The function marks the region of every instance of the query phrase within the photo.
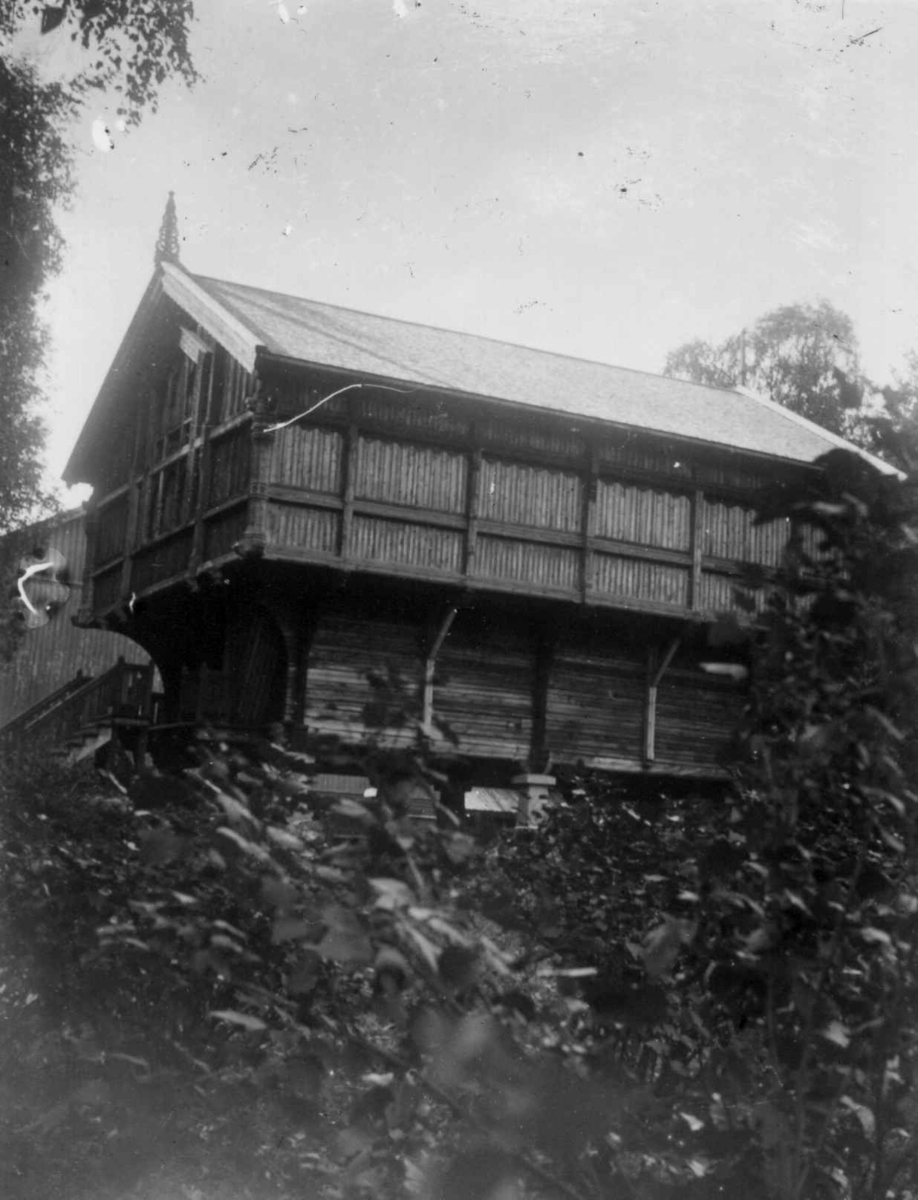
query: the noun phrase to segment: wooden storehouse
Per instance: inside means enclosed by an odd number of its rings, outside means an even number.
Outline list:
[[[577,762],[602,770],[713,777],[741,700],[736,682],[703,672],[706,621],[731,605],[742,564],[777,565],[788,530],[753,524],[753,497],[759,486],[806,470],[841,439],[761,398],[381,317],[189,273],[161,243],[159,262],[65,470],[65,480],[93,485],[80,624],[125,633],[153,656],[164,681],[162,724],[256,730],[278,725],[310,746],[408,743],[420,726],[462,785],[502,786],[517,773]]]

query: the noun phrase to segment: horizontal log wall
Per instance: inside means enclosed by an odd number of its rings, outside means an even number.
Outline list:
[[[545,632],[530,627],[525,614],[493,616],[479,608],[459,610],[436,654],[432,691],[432,743],[435,751],[522,764],[534,759],[601,769],[640,770],[648,765],[644,757],[650,635],[637,629],[587,633],[573,629],[546,650]],[[437,623],[433,612],[427,627],[415,619],[361,615],[352,608],[345,616],[329,613],[320,619],[309,650],[305,688],[305,723],[312,734],[331,736],[354,745],[377,739],[392,747],[411,743],[420,714],[426,650]],[[684,664],[664,671],[658,690],[654,770],[701,775],[716,773],[719,758],[727,744],[739,709],[737,686],[706,676],[698,667]]]
[[[612,645],[583,644],[571,639],[557,647],[549,680],[546,720],[546,747],[556,762],[574,763],[580,760],[598,766],[622,760],[634,763],[640,762],[644,689],[646,685],[645,659],[639,649]]]
[[[500,624],[489,627],[481,621],[468,621],[468,615],[460,612],[438,654],[435,668],[433,710],[434,719],[456,739],[458,750],[464,755],[490,757],[513,761],[525,761],[529,753],[533,728],[533,694],[535,671],[533,650],[525,631]]]
[[[304,720],[311,731],[350,743],[365,742],[368,736],[390,747],[409,745],[416,727],[410,721],[419,714],[418,692],[419,630],[409,625],[381,621],[367,622],[355,619],[329,617],[321,623],[312,640],[308,660]]]
[[[682,767],[698,767],[718,761],[730,742],[732,732],[736,727],[742,702],[735,686],[703,675],[699,672],[671,668],[664,675],[658,687],[656,729],[656,754],[660,761]]]

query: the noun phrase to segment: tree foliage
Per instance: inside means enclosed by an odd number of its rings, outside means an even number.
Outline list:
[[[40,414],[43,369],[48,334],[39,314],[47,279],[61,266],[62,242],[55,220],[55,207],[68,197],[72,183],[70,155],[59,129],[71,109],[62,89],[41,84],[31,68],[0,59],[0,213],[0,272],[0,380],[0,533],[28,519],[45,499],[41,463],[44,427]]]
[[[861,406],[863,394],[856,337],[851,319],[824,300],[814,304],[799,303],[780,307],[763,315],[752,327],[715,344],[696,339],[679,347],[668,354],[664,368],[666,374],[718,387],[748,386],[831,431],[846,436],[859,432],[851,416]]]
[[[155,0],[63,0],[58,4],[35,3],[31,0],[0,0],[0,38],[11,41],[19,31],[37,27],[44,36],[70,39],[85,52],[75,74],[64,84],[70,98],[79,102],[100,89],[120,97],[119,113],[128,123],[137,124],[144,110],[155,111],[161,86],[172,77],[191,85],[198,79],[189,47],[189,31],[195,15],[192,0],[171,0],[166,5]]]
[[[0,381],[0,533],[23,523],[50,505],[41,464],[45,431],[41,410],[49,332],[40,316],[47,283],[61,267],[63,246],[55,211],[69,200],[74,184],[72,151],[66,131],[79,106],[93,90],[104,89],[118,94],[126,121],[137,123],[144,108],[154,108],[160,86],[173,75],[191,83],[196,79],[188,48],[188,30],[192,15],[191,3],[66,1],[58,7],[35,5],[17,0],[0,0]],[[58,37],[69,35],[83,46],[87,60],[73,78],[55,84],[41,80],[34,68],[14,53],[14,35],[27,24],[40,23],[41,30]]]

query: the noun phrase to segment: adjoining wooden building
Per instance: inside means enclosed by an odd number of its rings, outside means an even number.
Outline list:
[[[293,737],[355,745],[370,736],[393,746],[409,743],[421,722],[434,752],[456,760],[463,785],[502,786],[517,773],[577,762],[603,770],[713,777],[741,699],[735,682],[703,672],[705,622],[730,606],[742,564],[778,565],[788,529],[753,525],[753,497],[759,486],[803,472],[842,439],[761,398],[344,309],[189,273],[161,240],[157,267],[66,467],[65,480],[94,486],[87,517],[89,547],[79,623],[117,631],[139,642],[159,666],[164,684],[163,723],[179,726],[205,721],[254,731],[280,722]]]
[[[29,578],[23,588],[26,599],[34,603],[43,620],[25,622],[21,640],[8,662],[0,662],[0,751],[18,753],[61,745],[71,738],[91,738],[94,742],[111,735],[113,715],[125,716],[128,708],[143,722],[147,719],[154,679],[149,657],[138,643],[125,636],[102,629],[77,627],[72,620],[82,608],[82,588],[86,565],[85,514],[80,507],[0,538],[0,571],[7,580],[23,574],[23,564],[55,560],[59,565],[52,574],[43,570]],[[25,616],[25,603],[17,589],[10,602]]]

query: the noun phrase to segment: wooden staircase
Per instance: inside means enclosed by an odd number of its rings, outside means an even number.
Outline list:
[[[153,693],[153,665],[127,663],[122,657],[113,667],[97,677],[78,676],[0,728],[0,755],[21,762],[26,755],[39,751],[77,761],[98,749],[116,736],[143,740],[155,716],[159,697]]]

